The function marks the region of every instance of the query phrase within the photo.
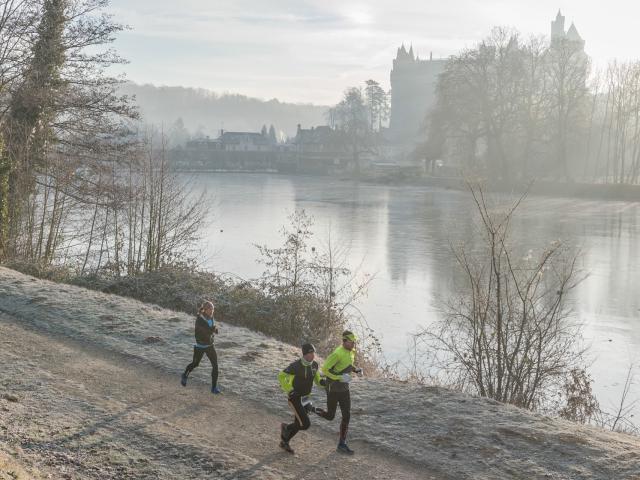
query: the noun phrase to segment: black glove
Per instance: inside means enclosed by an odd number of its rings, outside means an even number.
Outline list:
[[[319,385],[323,387],[327,386],[326,385],[326,378],[321,378],[319,382]]]
[[[355,367],[353,368],[353,372],[357,374],[361,374],[363,370],[361,369],[363,368]]]

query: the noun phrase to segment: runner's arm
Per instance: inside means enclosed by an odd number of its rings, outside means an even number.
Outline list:
[[[278,374],[278,378],[280,385],[282,389],[285,393],[290,393],[293,389],[293,381],[295,376],[293,368],[294,364],[292,363],[286,368]]]

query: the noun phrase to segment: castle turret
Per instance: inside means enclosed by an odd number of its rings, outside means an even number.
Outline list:
[[[585,42],[579,34],[573,22],[566,33],[564,29],[565,21],[565,16],[562,15],[560,10],[559,10],[555,19],[551,23],[551,41],[565,40],[571,42],[575,42],[584,50]]]
[[[565,38],[565,31],[564,26],[565,22],[565,18],[559,9],[557,14],[556,19],[551,22],[551,39],[552,41],[558,38]]]
[[[575,27],[574,23],[572,23],[568,31],[567,30],[566,38],[571,41],[584,42],[582,38],[579,34],[576,27]]]
[[[398,48],[396,59],[393,60],[393,66],[395,69],[397,64],[405,63],[409,63],[413,62],[413,54],[412,47],[408,53],[403,43],[400,48]]]

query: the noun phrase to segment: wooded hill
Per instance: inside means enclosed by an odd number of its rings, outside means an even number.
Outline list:
[[[142,85],[129,82],[121,86],[122,93],[135,96],[136,102],[146,122],[164,126],[167,130],[174,126],[180,117],[184,127],[191,135],[202,134],[216,138],[221,128],[228,131],[259,131],[263,125],[274,125],[277,133],[292,136],[296,133],[297,124],[307,127],[326,123],[325,113],[329,107],[309,104],[296,104],[280,102],[276,99],[264,100],[236,94],[219,94],[208,90],[183,87]]]

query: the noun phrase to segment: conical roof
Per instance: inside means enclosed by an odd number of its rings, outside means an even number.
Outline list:
[[[566,35],[568,40],[575,41],[582,41],[582,38],[579,34],[576,27],[575,27],[574,23],[572,23]]]

